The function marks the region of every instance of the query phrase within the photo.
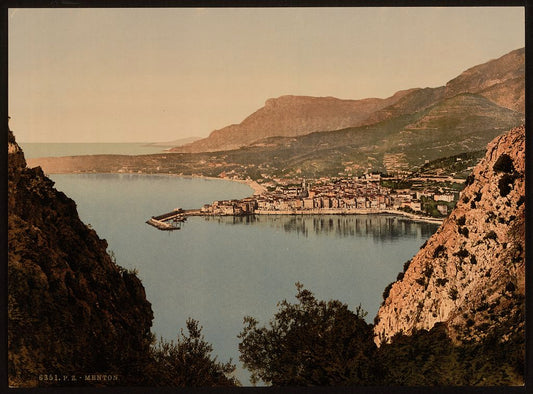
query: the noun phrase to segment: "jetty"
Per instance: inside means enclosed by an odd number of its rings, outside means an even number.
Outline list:
[[[181,225],[186,219],[185,211],[181,208],[177,208],[172,211],[161,215],[151,217],[146,223],[153,226],[160,230],[168,231],[177,230],[181,229]]]

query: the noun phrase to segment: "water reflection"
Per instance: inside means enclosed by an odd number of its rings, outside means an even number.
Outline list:
[[[333,236],[337,238],[342,238],[359,236],[372,237],[376,242],[393,241],[403,238],[429,238],[437,229],[439,225],[431,223],[415,222],[399,216],[387,215],[325,215],[321,216],[315,215],[260,215],[235,217],[231,216],[213,217],[205,217],[205,220],[230,225],[260,225],[273,227],[289,233],[295,233],[308,238],[311,233],[317,236]]]

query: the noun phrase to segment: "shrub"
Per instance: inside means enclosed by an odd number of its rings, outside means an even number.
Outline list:
[[[505,290],[508,292],[512,292],[511,293],[515,291],[516,289],[516,287],[513,282],[509,281],[506,286]]]
[[[473,174],[469,174],[471,175],[468,175],[466,179],[464,184],[466,185],[464,186],[468,186],[470,185],[474,182],[475,178]]]
[[[454,301],[458,298],[458,290],[454,287],[450,289],[448,293],[449,298]]]
[[[467,227],[459,227],[458,231],[459,233],[460,234],[461,234],[466,238],[470,237],[469,236],[469,231]]]
[[[492,169],[496,172],[512,173],[516,171],[515,170],[512,158],[510,156],[506,154],[502,154],[497,160],[494,165]]]
[[[484,237],[484,239],[488,239],[497,240],[497,234],[492,230],[488,232]]]
[[[457,252],[453,254],[458,257],[463,258],[467,257],[469,254],[469,252],[465,249],[462,248]]]
[[[374,336],[372,326],[365,322],[366,313],[359,307],[353,312],[348,309],[347,305],[335,300],[326,302],[317,300],[310,291],[306,290],[298,283],[297,304],[292,304],[285,300],[278,304],[278,311],[270,321],[269,326],[259,326],[257,320],[248,316],[244,318],[244,327],[238,337],[241,341],[239,345],[240,359],[245,367],[252,372],[251,383],[261,381],[274,386],[356,385],[371,384],[375,368],[375,355],[376,347],[373,341]]]
[[[478,202],[480,201],[482,197],[482,193],[480,192],[476,192],[474,197],[474,201]]]
[[[423,273],[427,278],[430,278],[434,270],[432,266],[428,265],[424,268]]]
[[[152,350],[153,364],[148,372],[151,377],[156,380],[151,384],[179,387],[190,386],[196,387],[201,386],[234,386],[240,384],[233,376],[236,366],[230,362],[224,363],[218,362],[216,356],[212,356],[212,346],[206,342],[202,333],[202,328],[196,320],[188,318],[187,323],[188,336],[182,331],[176,342],[167,342],[162,340]]]
[[[470,204],[471,209],[475,209],[476,207],[475,201],[473,199]]]
[[[391,289],[394,282],[392,282],[387,285],[382,294],[383,301],[384,299],[385,301],[388,297]]]
[[[438,245],[435,249],[433,254],[433,258],[441,257],[444,253],[446,249],[447,248],[443,245]]]
[[[470,263],[474,265],[477,264],[477,260],[475,256],[476,255],[471,255],[470,258]]]
[[[456,219],[456,224],[460,226],[464,226],[466,222],[466,219],[464,215]]]
[[[439,278],[437,279],[436,279],[435,283],[437,284],[435,285],[441,286],[445,286],[446,284],[449,280],[446,278]]]
[[[503,174],[498,183],[499,190],[500,192],[500,196],[504,197],[508,195],[512,189],[512,184],[513,186],[515,178],[513,175],[505,174]]]
[[[399,272],[396,279],[397,281],[401,281],[402,280],[404,276],[404,272]]]

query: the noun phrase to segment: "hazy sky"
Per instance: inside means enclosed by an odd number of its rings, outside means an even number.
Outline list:
[[[441,86],[467,68],[501,56],[524,45],[524,10],[520,7],[462,8],[376,8],[164,9],[9,9],[9,103],[10,125],[18,140],[24,142],[113,142],[166,141],[194,135],[206,136],[212,131],[242,120],[263,105],[266,99],[287,94],[346,98],[387,97],[402,89]]]

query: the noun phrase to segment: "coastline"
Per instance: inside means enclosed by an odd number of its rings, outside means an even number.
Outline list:
[[[435,224],[442,224],[445,218],[434,218],[422,216],[398,210],[390,209],[349,209],[320,208],[320,209],[276,211],[267,211],[255,210],[254,215],[349,215],[382,214],[388,214],[405,217],[413,221],[430,223]],[[266,189],[254,180],[248,180],[213,177],[198,175],[184,175],[156,173],[147,173],[103,172],[96,173],[90,172],[51,172],[48,174],[106,174],[150,176],[165,176],[195,179],[218,180],[236,182],[247,185],[252,189],[253,193],[250,197],[254,196],[258,196],[266,192]]]
[[[398,210],[388,209],[328,209],[322,208],[318,209],[283,211],[266,211],[256,210],[253,215],[358,215],[387,214],[405,217],[413,221],[437,224],[442,224],[445,218],[434,218],[417,215]]]

